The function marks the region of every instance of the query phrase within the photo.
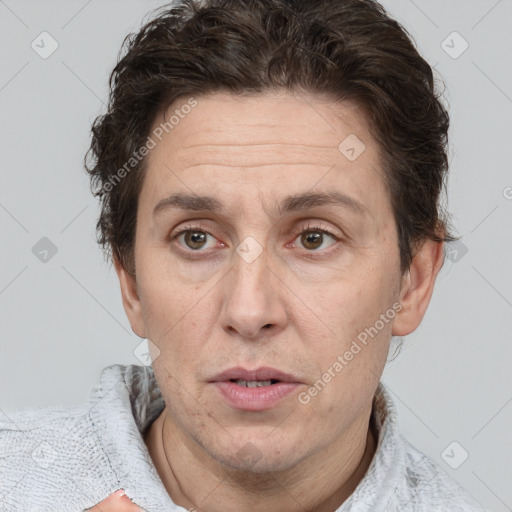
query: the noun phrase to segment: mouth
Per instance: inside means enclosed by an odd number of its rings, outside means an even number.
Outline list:
[[[276,379],[264,380],[251,380],[233,379],[228,380],[240,386],[251,388],[264,387],[276,384],[282,381]]]
[[[300,383],[299,378],[293,375],[271,367],[261,367],[251,370],[241,367],[233,367],[222,372],[213,377],[209,382],[225,382],[229,381],[248,387],[266,386],[275,384],[280,382],[295,383]]]
[[[222,372],[209,381],[219,392],[224,401],[232,408],[244,411],[261,411],[275,407],[286,397],[296,390],[302,383],[297,377],[273,368],[263,367],[254,370],[250,370],[240,367],[235,367]]]

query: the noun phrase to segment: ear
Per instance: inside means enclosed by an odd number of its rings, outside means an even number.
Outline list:
[[[138,336],[142,338],[146,337],[145,331],[146,332],[142,315],[142,310],[136,284],[136,278],[130,274],[116,258],[114,258],[114,265],[120,284],[123,306],[132,328],[133,332]]]
[[[403,277],[400,293],[400,302],[403,307],[396,315],[393,324],[392,335],[397,336],[405,336],[416,330],[424,316],[430,301],[433,292],[435,281],[444,261],[443,242],[436,242],[427,238],[418,249],[412,260],[409,269]]]

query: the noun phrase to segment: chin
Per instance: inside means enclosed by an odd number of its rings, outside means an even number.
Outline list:
[[[258,474],[272,473],[286,471],[293,467],[302,461],[308,455],[298,450],[298,446],[291,444],[281,442],[269,442],[269,439],[246,436],[246,438],[235,441],[232,437],[226,436],[225,443],[221,444],[217,441],[213,446],[208,442],[209,446],[202,444],[203,448],[218,462],[227,468],[237,471]]]

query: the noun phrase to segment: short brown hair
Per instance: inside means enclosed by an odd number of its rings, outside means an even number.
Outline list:
[[[114,256],[130,273],[135,274],[134,250],[137,203],[145,173],[145,158],[132,160],[145,143],[156,115],[178,99],[221,91],[236,94],[256,94],[280,89],[297,90],[326,95],[334,101],[355,100],[365,113],[372,134],[380,146],[384,174],[397,228],[402,273],[409,268],[416,247],[422,240],[453,241],[440,198],[448,171],[447,144],[449,117],[439,98],[431,67],[418,53],[408,33],[398,22],[390,18],[382,6],[374,0],[181,0],[165,7],[137,33],[126,36],[122,48],[126,50],[109,77],[110,92],[107,112],[95,119],[92,128],[92,141],[84,162],[90,176],[93,193],[101,200],[101,212],[97,226],[99,242],[109,256]],[[133,165],[132,173],[125,165],[130,161]],[[124,165],[123,180],[118,178]]]

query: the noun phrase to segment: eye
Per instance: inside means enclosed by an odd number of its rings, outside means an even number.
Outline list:
[[[300,245],[310,253],[320,253],[329,252],[326,250],[342,239],[323,226],[311,226],[309,223],[306,227],[302,227],[298,234],[291,244],[287,244],[288,247],[294,247]],[[217,238],[200,226],[195,226],[187,225],[180,229],[169,237],[173,241],[177,241],[178,245],[187,250],[195,252],[204,252],[208,249],[216,247],[225,247],[224,243],[219,241]]]
[[[308,224],[307,228],[302,230],[293,242],[293,247],[297,242],[310,252],[322,252],[336,243],[341,239],[328,230],[320,226],[311,226]],[[331,243],[328,242],[330,238]]]
[[[195,251],[199,251],[202,249],[206,249],[216,246],[216,240],[214,236],[199,227],[187,226],[172,236],[172,240],[177,239],[180,244],[188,249]]]

